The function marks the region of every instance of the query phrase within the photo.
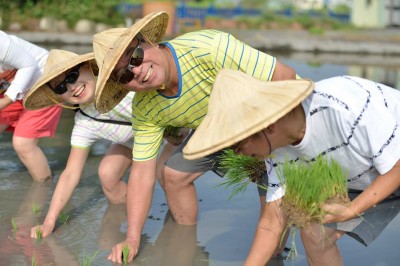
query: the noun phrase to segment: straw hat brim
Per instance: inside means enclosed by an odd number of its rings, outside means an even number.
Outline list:
[[[266,128],[289,112],[298,105],[313,91],[314,83],[310,80],[299,80],[273,81],[265,82],[238,71],[224,69],[219,72],[216,78],[210,98],[209,105],[209,109],[207,114],[183,150],[184,158],[191,160],[201,158],[223,149],[229,147]]]
[[[78,55],[68,60],[63,61],[50,67],[47,72],[46,70],[34,85],[24,97],[23,102],[24,107],[28,110],[34,110],[55,105],[57,104],[54,101],[61,103],[64,101],[61,96],[53,92],[53,90],[49,87],[48,82],[55,78],[64,72],[82,63],[87,62],[93,60],[94,64],[94,53],[88,53],[83,55]]]
[[[148,40],[154,43],[158,43],[161,41],[165,34],[168,23],[168,14],[162,10],[158,12],[154,12],[144,17],[123,32],[121,36],[114,42],[113,47],[109,47],[109,51],[107,52],[102,64],[98,62],[99,68],[99,76],[96,87],[97,86],[95,98],[95,108],[101,113],[105,113],[109,111],[117,105],[129,91],[129,90],[121,86],[118,90],[111,91],[105,89],[105,85],[119,60],[122,56],[122,55],[133,39],[139,32],[143,34],[146,40]]]

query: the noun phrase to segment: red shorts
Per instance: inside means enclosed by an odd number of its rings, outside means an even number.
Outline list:
[[[21,100],[18,100],[0,111],[0,124],[4,124],[8,125],[7,131],[15,132],[14,133],[15,136],[27,138],[34,138],[49,137],[54,136],[62,111],[62,107],[58,106],[54,106],[32,111],[24,109]],[[0,94],[0,98],[2,98],[4,94]]]

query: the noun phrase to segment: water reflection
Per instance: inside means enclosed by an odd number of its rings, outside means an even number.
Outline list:
[[[126,231],[126,212],[123,205],[109,205],[102,192],[97,175],[97,167],[108,146],[107,142],[97,143],[93,148],[85,166],[85,171],[79,184],[65,210],[71,216],[66,224],[58,222],[51,237],[37,241],[29,238],[29,227],[42,222],[49,205],[56,181],[64,167],[69,153],[70,134],[72,130],[74,111],[64,109],[55,138],[41,140],[41,145],[49,159],[55,178],[52,182],[40,184],[34,183],[11,147],[11,136],[6,134],[0,135],[0,203],[0,257],[1,265],[30,265],[35,255],[40,265],[82,265],[83,259],[97,252],[92,265],[111,265],[106,259],[112,246],[124,239]],[[131,265],[177,265],[188,266],[192,265],[231,266],[242,265],[251,245],[258,216],[259,208],[258,197],[255,187],[248,188],[246,192],[228,201],[230,192],[218,186],[220,179],[209,173],[196,181],[199,198],[199,224],[195,226],[178,226],[169,215],[163,191],[157,185],[150,213],[142,237],[139,255]],[[379,56],[361,56],[326,54],[305,54],[276,54],[278,58],[295,68],[300,75],[317,80],[338,75],[356,75],[394,86],[400,89],[400,58]],[[400,219],[399,216],[369,248],[358,245],[351,239],[345,237],[338,243],[343,253],[344,265],[397,265],[400,261],[397,253],[398,238],[400,234]],[[300,240],[295,239],[299,254],[294,261],[276,262],[270,265],[307,265]],[[80,53],[90,52],[91,46],[67,47],[47,47],[65,49]],[[32,213],[32,203],[38,204],[40,211],[36,214]],[[19,229],[14,234],[11,221],[14,217]]]
[[[309,53],[292,53],[288,55],[282,54],[276,56],[296,69],[296,70],[301,76],[310,78],[316,80],[327,78],[340,75],[349,75],[356,76],[372,80],[396,88],[400,89],[400,57],[381,55],[363,55],[341,54],[335,54],[331,53],[327,54],[321,53],[317,54]]]

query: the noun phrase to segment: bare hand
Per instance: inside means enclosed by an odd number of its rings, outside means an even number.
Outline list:
[[[119,243],[114,246],[113,246],[111,254],[106,258],[114,263],[123,263],[123,249],[128,249],[129,251],[128,257],[126,261],[128,263],[132,262],[133,258],[137,255],[138,249],[139,244],[137,240],[127,239],[123,242]]]
[[[38,234],[40,234],[41,237],[44,238],[50,235],[52,232],[54,228],[54,226],[51,226],[43,224],[42,225],[38,225],[31,228],[31,238],[38,238]]]
[[[359,215],[351,209],[351,205],[348,206],[340,204],[324,204],[322,207],[323,211],[324,210],[325,214],[323,218],[323,223],[327,223],[340,222],[347,221]]]

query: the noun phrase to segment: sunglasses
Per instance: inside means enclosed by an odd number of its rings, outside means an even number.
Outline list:
[[[79,69],[81,65],[79,64],[66,74],[65,79],[60,83],[53,88],[49,85],[53,92],[59,95],[61,95],[68,91],[67,84],[74,84],[77,80],[80,74],[79,71]]]
[[[134,50],[131,55],[130,60],[128,64],[125,68],[121,75],[118,77],[117,82],[121,84],[127,84],[134,79],[135,75],[132,71],[133,68],[141,65],[143,61],[144,56],[144,52],[141,46],[142,39],[141,35],[137,35],[138,43],[137,47]]]
[[[8,81],[4,79],[0,79],[0,91],[8,89],[9,85],[10,87],[10,82],[8,82]]]

